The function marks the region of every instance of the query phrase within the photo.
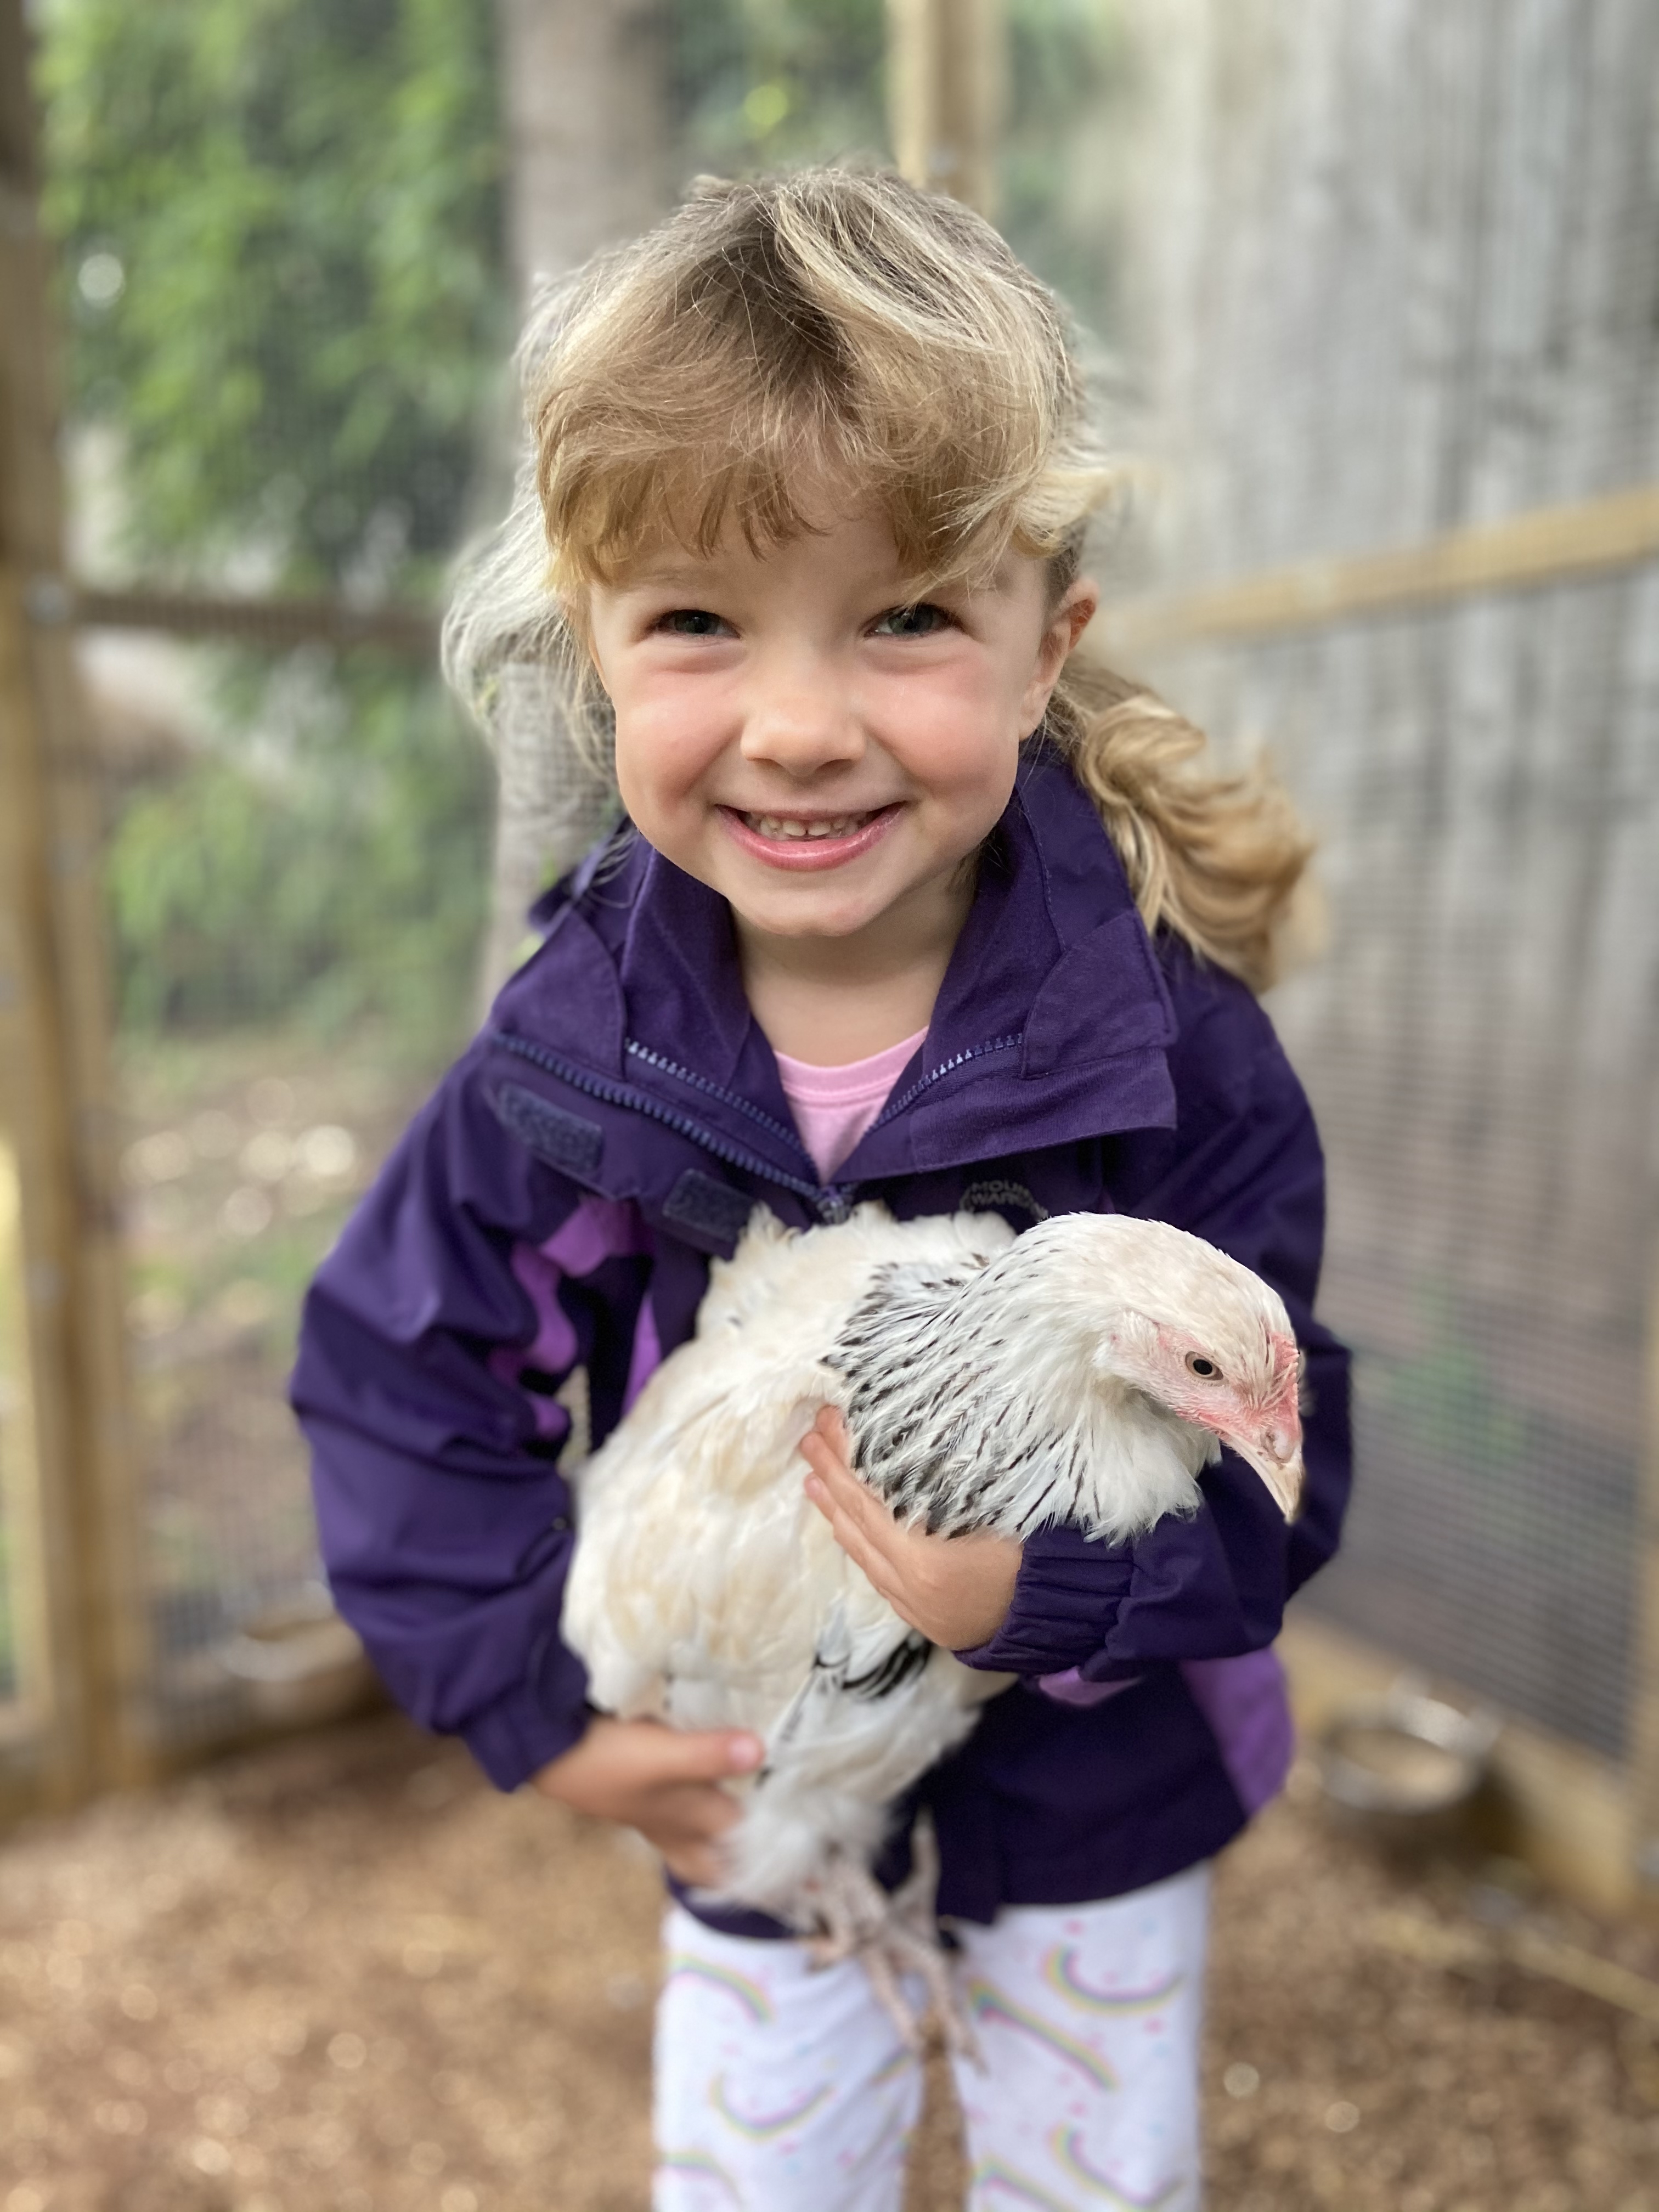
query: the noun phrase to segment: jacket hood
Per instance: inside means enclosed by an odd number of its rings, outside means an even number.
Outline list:
[[[1011,800],[981,858],[975,901],[954,951],[924,1042],[878,1119],[825,1192],[795,1130],[771,1049],[746,1003],[729,909],[720,896],[635,838],[608,871],[593,856],[539,903],[533,919],[547,931],[544,945],[504,988],[491,1014],[491,1042],[520,1061],[583,1092],[590,1103],[635,1110],[748,1171],[808,1198],[820,1215],[842,1210],[852,1186],[1174,1122],[1174,1093],[1166,1057],[1176,1024],[1157,957],[1097,810],[1054,752],[1041,747],[1024,758]],[[579,1170],[574,1139],[560,1165]]]

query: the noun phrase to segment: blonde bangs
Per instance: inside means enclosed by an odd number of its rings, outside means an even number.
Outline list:
[[[888,524],[906,583],[919,592],[953,580],[984,580],[1010,550],[1042,561],[1060,554],[1073,536],[1063,515],[1054,524],[1009,501],[987,510],[974,496],[975,479],[957,454],[936,455],[927,469],[857,467],[844,450],[793,436],[769,448],[755,437],[709,450],[668,450],[619,459],[614,450],[547,479],[542,503],[550,524],[547,575],[553,589],[574,603],[587,586],[615,584],[645,555],[667,540],[696,557],[708,557],[736,533],[756,554],[817,529],[853,506],[874,507]],[[852,498],[836,497],[845,485]]]
[[[552,583],[563,593],[618,577],[648,541],[666,533],[702,555],[734,530],[757,551],[814,526],[827,487],[845,487],[888,520],[903,571],[921,581],[992,569],[1010,547],[1042,559],[1110,487],[1113,473],[1088,448],[1060,310],[988,225],[949,203],[925,199],[894,177],[819,171],[758,185],[702,185],[676,216],[623,257],[609,257],[579,297],[561,302],[561,328],[539,360],[529,394]]]

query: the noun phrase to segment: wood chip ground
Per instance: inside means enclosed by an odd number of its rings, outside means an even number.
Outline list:
[[[642,1849],[540,1802],[489,1792],[461,1753],[380,1717],[243,1757],[173,1785],[18,1832],[0,1846],[0,2200],[3,2212],[646,2212],[648,2046],[659,1881]],[[1659,2212],[1659,2025],[1510,1962],[1517,1933],[1659,1978],[1659,1938],[1591,1920],[1533,1892],[1509,1865],[1398,1868],[1293,1801],[1273,1808],[1220,1868],[1206,2068],[1209,2212]],[[907,2212],[956,2212],[964,2185],[948,2101],[936,2094],[917,2144]]]

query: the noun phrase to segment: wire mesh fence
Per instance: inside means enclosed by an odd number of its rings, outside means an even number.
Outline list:
[[[1358,1351],[1357,1498],[1340,1560],[1308,1593],[1316,1611],[1537,1723],[1617,1758],[1627,1752],[1636,1652],[1645,1352],[1656,1247],[1655,1077],[1659,1071],[1659,588],[1650,565],[1523,591],[1345,616],[1334,568],[1324,618],[1188,648],[1159,663],[1170,689],[1228,744],[1270,744],[1318,831],[1328,939],[1321,959],[1274,996],[1275,1018],[1311,1091],[1331,1160],[1331,1231],[1324,1309]],[[1650,104],[1659,35],[1651,11],[1624,7],[1395,11],[1385,23],[1195,6],[1164,65],[1161,153],[1187,188],[1170,221],[1139,222],[1148,371],[1185,494],[1172,559],[1183,583],[1412,544],[1658,479],[1659,195]]]
[[[111,913],[119,1017],[116,1059],[137,1455],[146,1547],[152,1738],[172,1748],[245,1725],[248,1690],[229,1664],[239,1632],[306,1604],[318,1577],[305,1458],[283,1395],[301,1290],[380,1158],[466,1030],[489,866],[488,767],[429,668],[375,648],[282,644],[270,650],[251,636],[233,646],[88,633],[82,650],[84,685],[105,798],[105,888]]]
[[[64,455],[88,753],[101,793],[102,877],[117,1008],[115,1069],[145,1653],[138,1725],[164,1753],[236,1731],[254,1714],[254,1695],[233,1664],[239,1631],[313,1607],[318,1571],[304,1457],[283,1395],[301,1289],[386,1150],[468,1026],[487,898],[492,788],[488,763],[436,678],[434,599],[492,455],[511,309],[502,251],[493,9],[331,8],[292,0],[257,15],[209,1],[142,18],[99,0],[74,0],[41,17],[36,49],[44,216],[58,243],[69,404]]]
[[[433,973],[428,1016],[417,1026],[383,1012],[319,1022],[301,1005],[274,1003],[264,1020],[127,1040],[121,1059],[131,1285],[129,1311],[148,1541],[155,1728],[165,1741],[224,1731],[244,1719],[239,1680],[227,1668],[228,1642],[247,1624],[300,1603],[318,1573],[305,1459],[283,1395],[300,1293],[355,1199],[461,1034],[471,981]]]
[[[1358,1351],[1358,1486],[1342,1556],[1308,1595],[1315,1609],[1567,1736],[1620,1757],[1632,1689],[1645,1340],[1652,1248],[1653,899],[1659,868],[1659,735],[1650,661],[1659,586],[1650,579],[1583,586],[1510,605],[1392,621],[1363,634],[1235,653],[1225,679],[1231,712],[1274,732],[1321,836],[1330,934],[1322,958],[1276,995],[1274,1016],[1312,1093],[1331,1161],[1331,1221],[1324,1309]],[[1483,669],[1496,683],[1480,704],[1470,694]]]

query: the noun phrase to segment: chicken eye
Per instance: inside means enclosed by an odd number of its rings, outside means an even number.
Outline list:
[[[1221,1370],[1217,1364],[1202,1354],[1188,1353],[1185,1363],[1189,1372],[1203,1380],[1222,1379]]]

